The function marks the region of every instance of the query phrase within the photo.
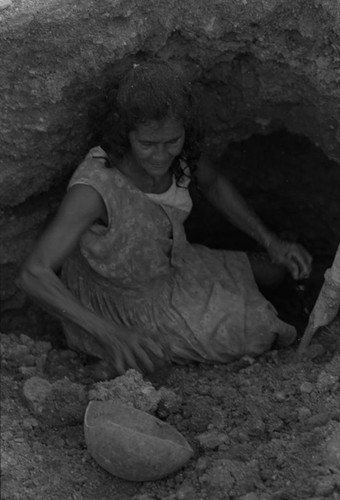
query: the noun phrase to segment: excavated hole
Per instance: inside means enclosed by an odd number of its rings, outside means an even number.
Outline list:
[[[337,230],[340,226],[340,203],[338,195],[340,191],[340,170],[338,164],[331,160],[317,147],[305,137],[292,134],[284,129],[267,135],[253,135],[249,139],[229,144],[225,152],[218,160],[218,167],[231,179],[267,225],[273,230],[285,238],[296,240],[303,244],[314,257],[314,272],[306,287],[305,296],[292,294],[291,286],[280,295],[268,297],[287,320],[298,322],[302,330],[306,317],[303,309],[311,310],[322,284],[324,271],[332,262],[338,243],[338,234]],[[206,245],[213,248],[225,248],[249,251],[262,251],[253,241],[226,221],[200,194],[195,187],[191,189],[195,207],[185,225],[189,241]],[[50,338],[56,346],[64,343],[59,323],[27,299],[23,307],[16,310],[7,309],[2,318],[3,331],[24,331],[36,338]],[[60,187],[50,191],[47,197],[54,199],[53,206],[57,205],[63,191]],[[38,211],[40,196],[36,202]],[[62,184],[66,186],[65,179]]]

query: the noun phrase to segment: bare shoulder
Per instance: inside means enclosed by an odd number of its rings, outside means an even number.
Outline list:
[[[104,202],[101,196],[93,187],[83,184],[75,184],[67,192],[61,204],[57,214],[57,219],[67,221],[74,222],[78,221],[81,225],[85,225],[93,223],[97,219],[106,219],[106,210]]]

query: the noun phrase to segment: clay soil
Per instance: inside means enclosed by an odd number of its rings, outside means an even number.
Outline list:
[[[34,373],[52,382],[65,378],[89,388],[93,382],[85,375],[83,359],[66,349],[53,349],[50,343],[38,344],[23,335],[3,334],[2,419],[2,499],[36,500],[93,499],[104,500],[207,499],[282,500],[340,498],[340,477],[336,462],[329,455],[328,447],[340,425],[339,377],[340,363],[339,322],[321,333],[310,347],[304,360],[299,362],[294,348],[271,351],[257,359],[246,358],[228,365],[173,367],[151,379],[156,387],[163,386],[170,388],[181,398],[181,404],[174,410],[157,414],[179,430],[187,439],[195,451],[194,456],[179,472],[157,482],[135,483],[116,478],[99,467],[87,452],[81,421],[66,426],[56,415],[55,425],[48,425],[28,409],[23,396],[23,382]]]

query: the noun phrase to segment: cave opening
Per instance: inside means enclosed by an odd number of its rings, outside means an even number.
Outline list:
[[[218,158],[216,164],[235,184],[242,194],[269,227],[283,237],[297,241],[307,247],[317,261],[331,262],[338,244],[338,230],[340,226],[340,202],[338,194],[340,186],[340,176],[339,165],[325,155],[323,151],[304,136],[291,133],[284,128],[266,135],[255,134],[246,140],[230,143],[223,154]],[[245,235],[229,224],[194,190],[194,209],[186,224],[188,239],[193,242],[198,242],[214,248],[237,248],[243,250],[252,250],[255,244]]]
[[[283,238],[297,241],[305,246],[313,257],[313,272],[307,292],[307,305],[311,308],[322,285],[324,272],[331,265],[338,243],[338,230],[340,226],[340,201],[338,195],[340,188],[340,174],[339,165],[327,157],[323,151],[304,136],[291,133],[284,128],[265,135],[255,134],[244,140],[230,143],[216,161],[216,166],[230,178],[267,226]],[[221,248],[246,251],[264,251],[254,241],[223,218],[198,191],[192,182],[191,193],[194,203],[192,212],[185,225],[188,240],[193,243],[199,243],[212,248]],[[25,331],[36,338],[46,337],[60,345],[60,326],[58,322],[27,300],[24,306],[14,312],[10,308],[3,315],[3,331]],[[54,208],[62,197],[67,184],[64,179],[62,184],[64,188],[53,188],[45,197],[55,198]],[[269,297],[274,303],[276,297]]]
[[[313,272],[300,294],[299,283],[296,287],[292,281],[280,293],[270,292],[268,297],[281,312],[283,316],[289,315],[300,316],[300,330],[304,327],[308,315],[314,304],[323,283],[325,270],[332,265],[338,244],[340,221],[340,200],[338,195],[340,188],[340,176],[339,165],[334,161],[329,159],[321,149],[304,136],[291,133],[284,128],[266,135],[255,134],[245,140],[230,143],[223,154],[217,159],[217,167],[226,173],[268,227],[281,237],[301,244],[313,255]],[[194,201],[194,208],[185,225],[189,241],[206,245],[213,248],[226,248],[251,252],[259,252],[264,251],[253,240],[229,223],[194,189],[192,194]]]

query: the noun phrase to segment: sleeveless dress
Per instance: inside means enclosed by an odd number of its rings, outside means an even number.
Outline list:
[[[114,167],[107,168],[106,153],[98,146],[92,149],[73,175],[68,186],[83,184],[90,186],[98,192],[105,204],[108,217],[108,225],[95,224],[81,236],[78,249],[64,264],[61,277],[66,286],[87,308],[117,325],[124,325],[143,335],[151,335],[158,338],[160,343],[167,344],[173,361],[182,363],[190,360],[204,362],[229,362],[245,355],[256,356],[270,348],[277,335],[287,343],[295,339],[295,328],[280,320],[275,309],[258,290],[247,256],[244,252],[213,250],[201,245],[191,244],[187,241],[183,224],[189,214],[192,204],[187,186],[191,179],[186,177],[178,187],[174,181],[168,192],[159,195],[145,193],[135,186],[130,179]],[[64,329],[70,347],[103,359],[106,355],[92,337],[78,326],[65,322]]]

